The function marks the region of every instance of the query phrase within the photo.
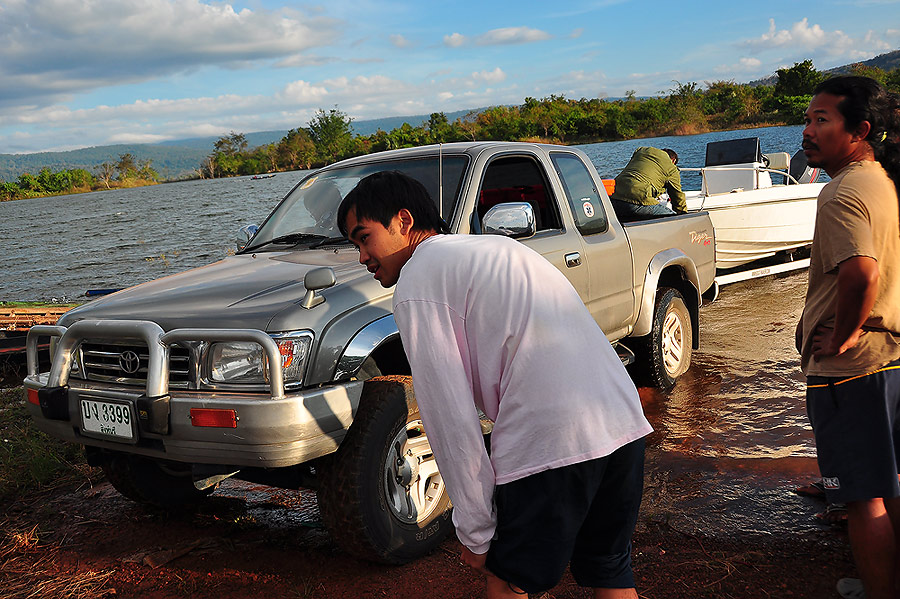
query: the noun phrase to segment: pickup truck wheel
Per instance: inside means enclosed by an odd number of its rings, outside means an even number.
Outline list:
[[[176,463],[162,462],[140,456],[115,453],[109,453],[104,456],[102,468],[107,478],[116,490],[126,497],[137,502],[165,509],[174,509],[196,505],[216,489],[216,485],[200,491],[194,486],[190,468]]]
[[[671,288],[661,288],[658,293],[654,311],[652,332],[644,340],[643,360],[650,384],[662,390],[667,391],[673,388],[678,377],[688,370],[690,365],[692,346],[692,335],[691,316],[680,292]]]
[[[340,447],[317,468],[320,479],[317,497],[323,521],[338,545],[350,554],[366,560],[389,564],[403,564],[433,551],[452,531],[449,498],[422,425],[409,376],[374,377],[366,382],[357,414]]]

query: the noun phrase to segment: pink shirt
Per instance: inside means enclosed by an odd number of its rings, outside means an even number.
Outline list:
[[[634,385],[611,346],[567,279],[548,261],[523,244],[501,236],[438,235],[421,242],[403,268],[394,295],[394,315],[412,370],[414,387],[424,426],[454,507],[454,521],[460,541],[476,553],[487,552],[496,524],[493,506],[494,487],[542,471],[609,455],[620,447],[651,432]],[[490,457],[485,450],[476,406],[494,422]]]

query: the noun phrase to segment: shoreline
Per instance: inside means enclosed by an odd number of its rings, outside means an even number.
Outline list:
[[[517,140],[528,143],[553,144],[569,146],[628,141],[661,137],[684,137],[709,133],[790,126],[784,122],[764,122],[756,124],[740,124],[735,127],[723,128],[710,127],[706,125],[701,126],[688,124],[679,126],[678,131],[673,133],[659,132],[654,132],[644,135],[620,139],[589,138],[563,141],[557,139],[540,137]],[[9,199],[0,199],[0,202],[5,202],[80,194],[85,193],[109,191],[207,179],[198,175],[189,177],[159,181],[147,181],[130,185],[119,185],[108,188],[86,189],[79,189],[61,193],[56,193]],[[211,179],[226,179],[287,172],[289,170],[277,170],[272,172],[249,173],[241,175],[215,177]],[[328,165],[323,164],[309,170],[314,170]]]

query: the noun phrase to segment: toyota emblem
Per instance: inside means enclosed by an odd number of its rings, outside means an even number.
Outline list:
[[[139,371],[140,365],[140,357],[136,352],[129,350],[120,353],[118,362],[122,371],[128,374],[133,374]]]

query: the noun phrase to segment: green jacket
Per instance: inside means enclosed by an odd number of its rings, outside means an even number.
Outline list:
[[[665,191],[669,196],[674,212],[685,213],[687,209],[685,195],[681,189],[680,172],[665,151],[651,147],[640,147],[635,151],[626,167],[615,179],[615,189],[611,199],[642,205],[652,205],[657,203],[657,197]]]

